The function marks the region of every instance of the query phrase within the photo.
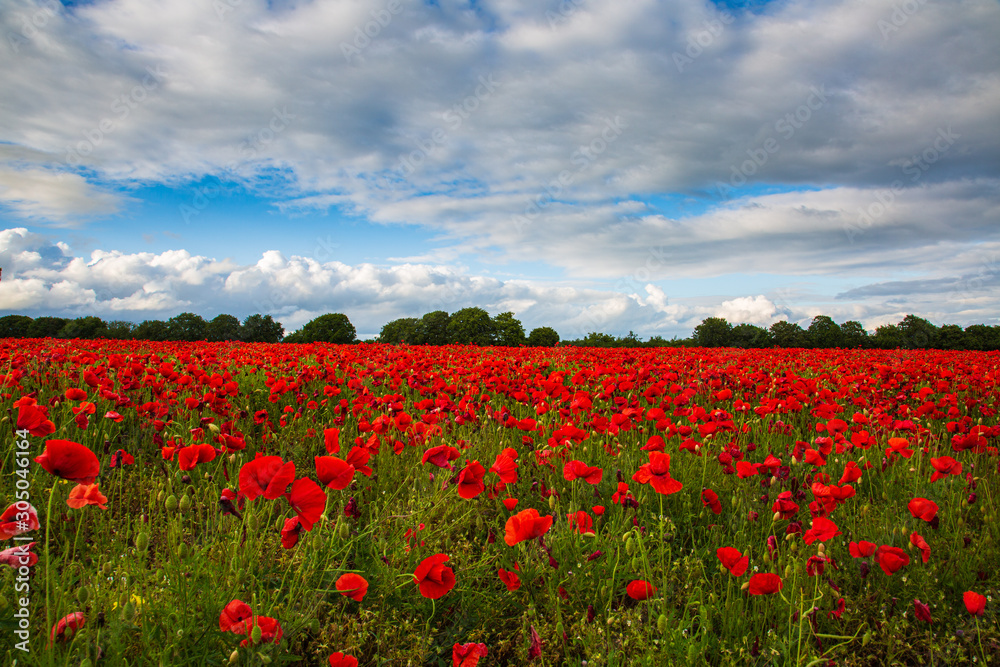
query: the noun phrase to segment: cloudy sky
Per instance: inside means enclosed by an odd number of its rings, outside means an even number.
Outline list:
[[[996,0],[801,0],[717,3],[693,0],[138,0],[0,0],[0,314],[80,316],[139,321],[190,311],[204,315],[270,313],[290,331],[323,312],[344,312],[364,336],[391,319],[471,306],[515,313],[527,327],[552,326],[566,339],[596,331],[685,337],[706,316],[768,326],[780,318],[807,324],[817,313],[862,322],[869,330],[913,312],[938,324],[1000,323],[1000,10]]]

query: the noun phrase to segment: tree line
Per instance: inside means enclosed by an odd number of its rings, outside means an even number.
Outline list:
[[[656,335],[644,341],[632,332],[622,338],[594,331],[579,339],[562,341],[554,328],[541,326],[526,334],[522,323],[509,311],[491,317],[485,309],[470,306],[451,314],[438,310],[416,317],[396,319],[383,325],[378,337],[370,342],[421,345],[469,344],[483,346],[536,346],[639,347],[840,348],[979,350],[1000,350],[1000,326],[976,324],[964,328],[953,324],[938,326],[919,316],[908,315],[898,323],[879,326],[871,334],[856,320],[839,324],[826,315],[815,316],[807,329],[793,322],[777,321],[768,328],[746,323],[732,325],[725,318],[709,317],[698,324],[689,338],[668,340]],[[288,343],[325,342],[339,344],[359,343],[355,327],[344,313],[328,313],[317,317],[295,332],[285,335],[283,326],[269,315],[251,314],[242,323],[234,316],[222,313],[210,321],[187,311],[165,321],[148,319],[138,324],[119,320],[106,322],[96,316],[69,318],[10,315],[0,318],[0,338],[40,338],[129,339],[159,341],[226,341]]]

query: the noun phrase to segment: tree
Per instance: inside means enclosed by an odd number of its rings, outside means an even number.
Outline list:
[[[67,318],[55,317],[40,317],[34,319],[29,327],[29,337],[34,338],[57,337],[59,332],[66,324],[69,320]]]
[[[356,342],[356,329],[345,314],[339,313],[328,313],[310,321],[298,331],[285,338],[285,342],[303,343],[324,342],[335,344],[350,344]]]
[[[908,313],[901,322],[897,325],[904,339],[903,346],[907,349],[927,349],[932,347],[937,335],[937,327],[927,320]]]
[[[284,336],[284,330],[282,324],[273,320],[272,315],[265,315],[255,314],[247,317],[241,326],[239,339],[245,342],[262,343],[277,343],[281,342]]]
[[[449,340],[448,328],[451,318],[447,312],[438,310],[425,314],[415,326],[412,339],[413,344],[438,346],[448,344]]]
[[[487,346],[493,344],[494,338],[493,322],[487,312],[481,308],[475,307],[470,307],[459,310],[451,316],[447,329],[449,343],[464,344],[470,344],[482,346]]]
[[[540,347],[552,347],[559,343],[560,338],[557,332],[553,329],[549,327],[539,327],[532,330],[529,335],[527,341],[527,346]]]
[[[206,337],[208,341],[216,342],[225,341],[236,341],[241,340],[241,335],[240,322],[235,316],[227,314],[220,314],[207,323],[206,330]]]
[[[105,338],[107,334],[107,325],[103,320],[95,316],[87,316],[78,318],[68,321],[60,330],[57,337],[67,339],[92,339]]]
[[[382,343],[389,344],[414,344],[417,327],[420,322],[417,318],[401,318],[389,322],[382,327],[378,340]]]
[[[793,323],[783,320],[779,320],[771,325],[769,329],[773,343],[778,347],[785,348],[801,348],[806,346],[806,333],[797,323]]]
[[[876,328],[872,341],[875,348],[882,349],[897,349],[903,347],[904,343],[904,339],[902,333],[897,325],[891,324],[886,324]]]
[[[870,338],[867,331],[859,321],[847,321],[840,325],[842,345],[845,348],[866,348],[870,346]]]
[[[934,342],[934,347],[938,349],[947,350],[959,350],[966,349],[966,344],[965,333],[960,326],[953,324],[945,324],[938,329],[936,338]]]
[[[23,338],[28,337],[33,320],[30,316],[16,315],[9,315],[0,318],[0,338]]]
[[[169,332],[167,323],[160,320],[143,320],[135,329],[133,333],[135,339],[139,340],[160,341],[164,341],[168,340]]]
[[[120,320],[112,320],[107,323],[106,333],[105,337],[109,339],[120,340],[127,340],[135,337],[136,325],[132,322]]]
[[[843,346],[843,342],[841,329],[830,316],[820,315],[814,317],[806,332],[809,346],[815,348],[837,348]]]
[[[1000,349],[1000,329],[982,324],[976,324],[966,327],[964,331],[967,349],[985,351]]]
[[[725,318],[711,317],[706,319],[694,329],[692,337],[698,347],[724,347],[730,344],[731,340],[732,327]]]
[[[207,329],[207,322],[200,316],[196,314],[188,312],[184,312],[171,318],[167,322],[167,330],[168,340],[181,341],[198,341],[206,339]]]
[[[770,332],[765,328],[751,324],[746,323],[742,323],[732,328],[731,333],[731,346],[739,348],[768,348],[772,346],[773,340]]]
[[[513,312],[508,312],[497,314],[492,320],[492,325],[494,333],[494,343],[499,346],[516,347],[524,345],[525,341],[525,335],[523,326],[519,319],[515,318]]]

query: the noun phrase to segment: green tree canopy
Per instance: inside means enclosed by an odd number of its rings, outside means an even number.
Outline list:
[[[731,344],[731,339],[732,327],[725,318],[711,317],[702,321],[702,323],[695,327],[692,337],[698,347],[724,347]]]
[[[859,321],[847,321],[840,326],[841,334],[842,347],[851,349],[860,348],[866,348],[870,346],[870,338],[867,331]]]
[[[783,348],[801,348],[806,346],[806,333],[799,324],[780,320],[771,325],[769,330],[774,345]]]
[[[482,346],[487,346],[494,343],[494,331],[493,322],[488,313],[484,309],[476,307],[470,307],[459,310],[451,316],[447,329],[449,343],[464,344],[472,344]]]
[[[285,338],[285,342],[303,343],[318,342],[325,342],[335,344],[350,344],[356,342],[356,329],[345,314],[339,313],[329,313],[311,320],[298,331]]]
[[[34,319],[29,326],[28,337],[34,338],[57,337],[62,328],[70,321],[66,318],[56,317],[40,317]]]
[[[879,349],[896,349],[904,346],[904,340],[903,335],[898,326],[894,324],[886,324],[876,328],[872,341],[873,346]]]
[[[838,348],[843,346],[843,339],[840,327],[828,316],[820,315],[814,317],[806,332],[809,346],[815,348]]]
[[[511,347],[523,346],[525,342],[525,334],[523,326],[519,319],[515,319],[513,312],[508,311],[499,314],[492,318],[492,323],[494,334],[494,341],[496,345]]]
[[[33,320],[30,316],[16,315],[8,315],[0,318],[0,338],[23,338],[29,336]]]
[[[906,349],[927,349],[933,347],[935,341],[937,337],[937,327],[927,320],[911,314],[909,314],[897,325],[903,337],[903,347]]]
[[[284,336],[284,329],[281,323],[274,321],[271,315],[254,314],[246,317],[240,329],[240,340],[245,342],[262,343],[276,343],[281,342]]]
[[[733,327],[730,334],[731,340],[731,346],[739,348],[767,348],[772,346],[773,340],[770,331],[762,327],[746,323],[742,323]]]
[[[953,324],[945,324],[938,329],[937,335],[934,346],[938,349],[949,350],[961,350],[966,348],[965,332],[960,326]]]
[[[169,340],[182,341],[198,341],[206,339],[207,329],[207,323],[202,317],[196,314],[188,312],[185,312],[171,318],[167,322],[167,335]]]
[[[160,320],[145,320],[137,325],[133,333],[136,340],[162,341],[169,340],[169,332],[167,323]]]
[[[415,325],[412,343],[422,345],[445,345],[449,343],[449,337],[448,326],[452,317],[445,311],[438,310],[425,314]]]
[[[132,322],[121,320],[112,320],[107,323],[107,330],[106,337],[110,339],[121,340],[127,340],[135,337],[136,325]]]
[[[401,318],[389,322],[384,325],[381,330],[378,338],[379,342],[387,344],[415,344],[415,332],[420,321],[416,318]]]
[[[235,316],[227,314],[220,314],[207,323],[206,330],[206,339],[213,342],[226,341],[237,341],[241,339],[241,333],[240,322]]]
[[[70,320],[63,326],[57,337],[68,339],[92,339],[105,338],[107,333],[107,325],[102,319],[95,316],[86,316]]]
[[[539,327],[532,329],[527,340],[527,345],[535,347],[551,347],[556,345],[560,340],[559,334],[552,327]]]

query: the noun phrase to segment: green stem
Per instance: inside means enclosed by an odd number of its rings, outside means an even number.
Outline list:
[[[45,602],[46,608],[46,631],[50,633],[54,623],[51,605],[51,591],[52,587],[51,578],[52,573],[50,551],[51,551],[50,540],[50,531],[52,507],[56,482],[53,482],[49,492],[49,497],[47,505],[46,516],[45,546],[46,574]]]

